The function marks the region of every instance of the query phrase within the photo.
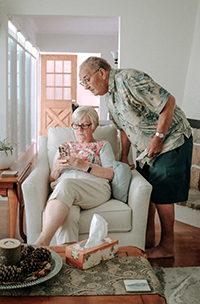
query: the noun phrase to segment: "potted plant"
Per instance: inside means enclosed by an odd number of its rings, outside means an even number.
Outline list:
[[[4,170],[5,169],[10,168],[10,167],[13,163],[15,159],[14,152],[14,147],[8,139],[4,139],[3,141],[0,141],[0,170]]]

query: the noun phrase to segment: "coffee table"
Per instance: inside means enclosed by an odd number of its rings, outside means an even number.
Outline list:
[[[164,298],[158,295],[136,295],[130,294],[132,295],[124,295],[102,296],[68,296],[70,297],[62,296],[54,296],[22,297],[0,297],[0,302],[3,304],[7,304],[11,303],[14,304],[18,303],[41,304],[39,303],[46,304],[80,304],[78,303],[85,304],[125,304],[129,303],[140,304],[167,304]],[[141,250],[137,248],[130,246],[119,247],[119,257],[130,256],[145,256]],[[50,246],[49,248],[53,250],[58,253],[61,257],[65,257],[65,246]]]

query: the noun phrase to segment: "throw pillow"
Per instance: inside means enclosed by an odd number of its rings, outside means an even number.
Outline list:
[[[125,202],[123,203],[127,203],[129,187],[130,186],[131,178],[132,176],[130,167],[126,164],[118,161],[113,161],[114,178],[113,179],[111,182],[112,196],[116,199]]]

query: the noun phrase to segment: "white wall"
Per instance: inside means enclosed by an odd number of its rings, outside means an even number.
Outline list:
[[[190,59],[189,66],[186,83],[183,103],[183,107],[182,107],[188,118],[190,118],[200,120],[200,3],[199,3],[197,16],[195,29],[192,47]]]
[[[126,17],[122,15],[121,26],[122,30],[121,41],[121,66],[126,67],[134,67],[142,70],[146,72],[150,75],[159,83],[174,95],[178,104],[182,106],[186,78],[194,30],[198,1],[180,0],[142,0],[144,1],[129,1],[129,5],[132,2],[131,8],[129,13]]]
[[[7,74],[7,19],[9,14],[18,15],[60,15],[77,16],[120,17],[121,21],[120,32],[120,61],[121,67],[133,67],[144,71],[148,73],[159,83],[171,92],[176,97],[178,105],[182,105],[189,62],[196,18],[198,5],[198,0],[126,0],[100,0],[78,0],[74,1],[68,0],[40,0],[36,1],[28,0],[0,0],[0,90],[1,94],[0,105],[1,110],[0,115],[0,124],[1,130],[5,128],[6,118]],[[189,100],[191,106],[193,101]],[[108,54],[104,53],[107,59]],[[199,14],[197,22],[199,22]]]

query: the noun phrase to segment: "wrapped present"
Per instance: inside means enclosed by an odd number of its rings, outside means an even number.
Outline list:
[[[117,256],[118,254],[118,240],[109,237],[105,237],[102,244],[94,247],[86,248],[84,247],[87,241],[87,240],[82,241],[66,247],[66,263],[69,263],[75,266],[80,269],[84,270],[92,267],[106,260],[111,259]]]

